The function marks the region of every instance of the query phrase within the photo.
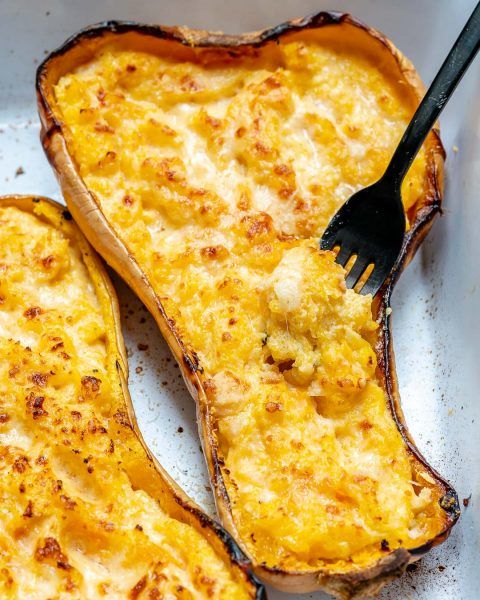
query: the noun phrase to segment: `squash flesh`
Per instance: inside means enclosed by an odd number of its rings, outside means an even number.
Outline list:
[[[94,59],[59,80],[54,92],[69,147],[83,179],[117,233],[147,275],[183,341],[199,355],[218,432],[218,443],[235,526],[243,545],[256,562],[285,570],[311,570],[326,566],[339,572],[372,564],[389,549],[418,547],[444,529],[445,517],[438,505],[439,490],[427,479],[413,482],[412,460],[393,421],[375,372],[375,325],[364,299],[341,288],[342,272],[328,256],[313,249],[331,215],[353,191],[378,179],[412,111],[412,102],[362,54],[350,54],[340,45],[295,42],[281,43],[273,57],[260,51],[246,58],[231,59],[220,51],[197,51],[197,61],[185,61],[105,46]],[[423,196],[425,185],[425,153],[421,151],[405,181],[403,195],[407,212]],[[271,284],[275,277],[281,281],[299,280],[297,295]],[[323,294],[314,296],[306,290],[308,278],[324,282]],[[293,251],[298,253],[296,264],[287,267]]]
[[[0,590],[3,598],[110,597],[249,598],[247,590],[233,578],[225,564],[201,534],[192,527],[169,516],[141,483],[143,466],[149,461],[130,424],[114,359],[118,352],[111,329],[112,309],[106,302],[106,290],[94,268],[85,241],[81,248],[74,227],[63,221],[62,229],[55,227],[61,211],[40,201],[32,214],[13,206],[0,206],[1,236],[0,253],[0,387],[0,465],[1,475]],[[144,479],[155,480],[153,469],[146,469]]]

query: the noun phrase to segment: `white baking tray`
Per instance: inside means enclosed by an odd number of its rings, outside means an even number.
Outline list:
[[[444,113],[441,123],[447,154],[447,189],[443,217],[437,221],[421,251],[402,277],[393,298],[395,348],[403,406],[409,426],[427,460],[457,488],[460,500],[472,496],[449,540],[422,560],[415,571],[410,572],[381,592],[380,599],[473,600],[480,599],[480,396],[480,321],[478,317],[480,281],[480,56]],[[425,81],[429,83],[477,0],[362,0],[337,2],[302,0],[177,0],[173,2],[154,0],[68,0],[0,0],[0,194],[17,193],[43,194],[62,201],[59,188],[41,149],[34,91],[35,68],[46,54],[83,26],[107,19],[125,19],[164,24],[179,24],[234,33],[258,29],[323,9],[346,10],[386,33],[404,53],[413,60]],[[131,370],[130,385],[139,423],[147,442],[171,474],[206,511],[212,514],[214,507],[196,432],[194,407],[171,357],[153,322],[134,295],[115,278],[120,297]],[[271,600],[291,600],[296,597],[268,590]],[[303,596],[317,600],[325,598],[321,593]],[[148,351],[138,351],[138,344],[148,344]]]

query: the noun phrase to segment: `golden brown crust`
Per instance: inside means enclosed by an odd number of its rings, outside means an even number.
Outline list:
[[[136,25],[131,23],[108,23],[89,28],[73,37],[47,59],[38,71],[37,88],[44,148],[61,184],[68,205],[79,225],[94,246],[137,293],[155,318],[164,336],[180,364],[185,381],[196,402],[201,439],[215,492],[217,507],[222,523],[235,536],[237,532],[231,514],[228,494],[222,477],[202,373],[197,368],[196,356],[188,352],[167,319],[160,301],[139,266],[123,244],[115,235],[93,196],[87,189],[67,148],[61,125],[54,116],[55,101],[53,87],[61,76],[91,56],[95,48],[118,35],[139,46],[168,43],[173,53],[187,53],[196,47],[228,48],[228,52],[254,52],[256,47],[266,45],[282,37],[323,27],[348,29],[348,36],[359,36],[372,53],[381,54],[386,67],[397,72],[402,85],[418,101],[423,94],[423,86],[412,64],[380,33],[363,25],[347,14],[322,12],[307,18],[294,20],[268,30],[235,36],[186,29]],[[324,570],[313,572],[286,572],[255,564],[256,572],[268,582],[285,591],[308,592],[321,589],[342,598],[367,597],[376,594],[383,585],[403,572],[408,564],[445,539],[459,516],[458,502],[455,491],[429,466],[416,448],[407,430],[400,407],[390,328],[390,320],[386,310],[395,283],[429,229],[441,205],[444,151],[436,130],[426,140],[428,183],[426,194],[411,208],[408,216],[411,224],[397,265],[375,301],[374,309],[381,322],[377,351],[380,377],[388,396],[393,417],[411,453],[429,472],[443,494],[447,526],[441,534],[421,547],[413,550],[399,549],[388,554],[370,568],[334,574]]]
[[[264,587],[256,580],[250,569],[251,565],[242,552],[224,529],[203,513],[199,507],[191,500],[167,473],[146,445],[137,424],[135,413],[127,385],[128,373],[128,364],[121,326],[120,312],[115,290],[102,261],[91,247],[80,231],[75,227],[75,241],[78,245],[91,277],[96,279],[96,289],[102,294],[101,302],[107,301],[112,308],[108,312],[110,325],[113,329],[115,338],[115,347],[109,346],[109,359],[116,367],[128,414],[129,424],[145,450],[147,463],[145,471],[153,470],[151,481],[153,495],[158,498],[162,508],[174,518],[193,527],[205,537],[218,555],[229,565],[234,578],[243,584],[250,598],[260,600],[265,597]],[[15,195],[0,197],[0,207],[13,206],[25,212],[33,213],[38,203],[45,203],[55,208],[53,225],[61,230],[67,221],[71,228],[72,215],[62,206],[47,198]],[[144,472],[138,476],[144,478]]]

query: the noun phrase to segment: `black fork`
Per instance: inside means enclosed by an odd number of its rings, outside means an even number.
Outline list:
[[[447,57],[409,124],[382,178],[374,184],[357,192],[349,198],[332,219],[322,237],[320,244],[321,249],[330,250],[339,247],[336,261],[344,267],[351,257],[357,255],[346,279],[347,286],[353,289],[369,266],[374,266],[359,293],[375,295],[387,278],[399,256],[404,239],[406,222],[401,196],[401,184],[411,164],[430,130],[480,48],[480,1]]]

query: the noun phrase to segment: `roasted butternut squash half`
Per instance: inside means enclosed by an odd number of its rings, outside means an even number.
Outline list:
[[[226,533],[196,508],[148,453],[138,432],[126,384],[128,368],[121,334],[116,296],[104,268],[63,207],[45,199],[21,197],[0,198],[0,488],[2,523],[0,534],[0,597],[5,598],[193,598],[243,599],[263,597],[263,592],[249,573],[248,564]]]
[[[443,152],[437,133],[431,133],[405,181],[403,195],[409,228],[399,266],[375,301],[345,288],[344,272],[331,253],[319,252],[318,240],[332,215],[351,193],[379,178],[423,90],[411,64],[380,34],[341,14],[322,13],[266,31],[237,37],[178,29],[111,23],[84,30],[52,54],[40,68],[37,81],[43,143],[73,214],[93,245],[127,281],[151,311],[182,368],[187,385],[197,401],[200,431],[220,516],[265,579],[284,590],[309,591],[321,588],[343,598],[372,594],[433,545],[445,538],[458,516],[458,501],[452,488],[427,465],[408,436],[399,407],[388,318],[391,288],[440,208]]]

